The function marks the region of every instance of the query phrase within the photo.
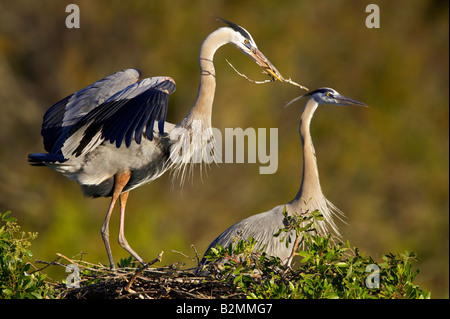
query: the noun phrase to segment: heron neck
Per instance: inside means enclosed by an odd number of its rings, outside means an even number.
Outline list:
[[[189,120],[200,120],[204,127],[211,127],[211,122],[212,108],[214,99],[216,83],[215,76],[215,70],[213,62],[214,55],[217,49],[229,42],[230,38],[226,30],[222,28],[217,30],[209,35],[202,44],[200,51],[199,57],[198,57],[200,69],[200,80],[197,97],[194,105],[188,115]]]
[[[289,204],[296,206],[296,211],[301,211],[300,207],[305,207],[304,202],[308,203],[309,199],[316,198],[322,194],[319,179],[318,167],[315,155],[315,152],[310,132],[310,123],[314,113],[318,106],[317,102],[311,97],[307,102],[305,106],[301,117],[299,131],[301,139],[303,151],[303,172],[300,189],[293,201]]]

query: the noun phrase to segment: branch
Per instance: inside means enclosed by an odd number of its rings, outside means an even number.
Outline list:
[[[153,260],[144,265],[143,267],[137,270],[132,278],[128,284],[125,288],[126,291],[130,293],[135,293],[131,288],[131,286],[134,282],[140,273],[141,273],[147,268],[157,262],[160,262],[162,259],[163,251],[161,251],[161,253]]]
[[[47,265],[39,269],[33,271],[29,273],[32,274],[36,272],[40,272],[45,269],[52,265],[56,265],[64,267],[68,266],[66,265],[65,265],[59,262],[59,261],[61,258],[61,256],[59,256],[59,257],[54,260],[55,261],[49,262],[38,260],[36,260],[36,263],[44,264]]]
[[[291,78],[287,78],[289,79],[283,79],[284,82],[291,84],[300,88],[301,89],[308,91],[309,91],[309,89],[291,80]]]
[[[191,247],[194,251],[196,256],[198,266],[199,264],[200,266],[200,260],[199,255],[195,246],[194,245],[193,243],[191,246]]]
[[[297,236],[297,237],[294,243],[293,249],[290,256],[289,257],[286,264],[289,265],[290,265],[294,257],[297,253],[298,248],[303,238],[303,236]]]
[[[276,81],[276,80],[273,76],[266,72],[263,73],[265,73],[271,77],[271,79],[270,80],[258,81],[252,80],[246,76],[247,75],[240,73],[227,59],[226,61],[230,66],[239,76],[243,77],[249,81],[250,82],[257,84],[261,84],[268,83]],[[308,91],[309,91],[309,89],[291,80],[291,78],[286,79],[282,77],[281,76],[281,81],[284,82],[291,84],[300,88],[301,89]]]
[[[241,73],[227,60],[226,61],[230,66],[239,76],[243,77],[249,81],[250,82],[257,84],[261,84],[273,82],[275,81],[275,80],[272,76],[270,80],[258,81],[253,80],[249,79],[246,75]]]

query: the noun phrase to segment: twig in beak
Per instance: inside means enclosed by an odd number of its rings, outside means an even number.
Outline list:
[[[244,74],[240,73],[227,59],[226,61],[235,72],[242,77],[243,77],[249,81],[250,82],[257,84],[261,84],[273,82],[275,81],[275,80],[272,76],[270,80],[259,81],[255,81],[250,79]]]
[[[273,76],[266,72],[263,73],[265,73],[271,77],[271,79],[270,80],[258,81],[252,80],[246,76],[247,75],[240,73],[227,59],[226,61],[229,65],[237,74],[246,79],[250,82],[257,84],[261,84],[273,82],[275,81],[275,78]],[[293,85],[299,87],[299,88],[304,90],[309,91],[309,89],[291,80],[291,78],[285,79],[286,78],[282,78],[282,81]]]
[[[284,82],[291,84],[300,88],[301,89],[308,91],[309,91],[309,89],[291,80],[291,78],[287,78],[289,79],[283,79]]]

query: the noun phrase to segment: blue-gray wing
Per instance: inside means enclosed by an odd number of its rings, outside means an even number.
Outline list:
[[[100,80],[81,90],[68,96],[48,109],[44,116],[41,133],[44,141],[44,147],[47,152],[55,154],[59,152],[69,133],[76,124],[86,115],[112,96],[138,81],[141,75],[140,71],[133,69],[126,69],[117,72]]]
[[[128,148],[133,140],[140,145],[143,136],[150,140],[153,140],[154,126],[158,122],[158,129],[161,134],[164,134],[164,125],[167,112],[168,99],[169,95],[175,91],[175,82],[169,77],[151,77],[131,85],[111,96],[102,103],[86,114],[72,127],[67,139],[61,149],[65,159],[73,155],[78,156],[91,150],[105,140],[115,144],[119,148],[124,141]]]
[[[286,227],[286,221],[282,213],[285,205],[279,205],[266,212],[251,216],[231,226],[216,238],[209,246],[206,251],[207,252],[219,244],[226,249],[230,244],[234,245],[238,240],[247,240],[251,236],[256,242],[254,249],[258,250],[262,249],[267,255],[279,257],[284,262],[290,255],[292,251],[295,238],[295,232],[284,233],[281,237],[274,237],[274,234],[278,232],[281,229]],[[281,238],[285,236],[291,237],[290,243],[288,247],[286,247],[286,241],[281,242]],[[200,264],[206,264],[207,262],[204,257]]]

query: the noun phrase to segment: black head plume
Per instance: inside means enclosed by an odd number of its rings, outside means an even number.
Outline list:
[[[221,18],[218,18],[216,19],[228,25],[229,27],[238,32],[244,37],[249,40],[253,40],[251,36],[245,29],[234,23]]]

